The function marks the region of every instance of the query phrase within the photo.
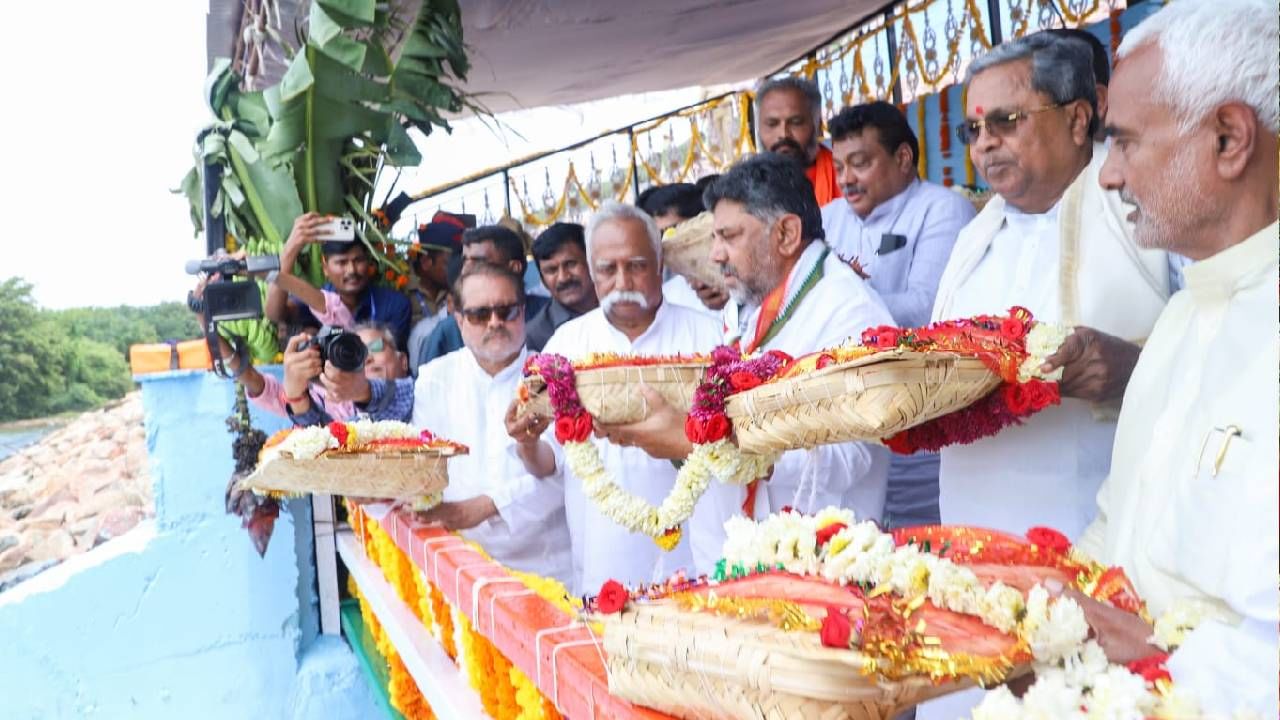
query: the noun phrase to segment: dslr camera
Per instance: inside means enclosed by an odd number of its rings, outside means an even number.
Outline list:
[[[314,346],[318,348],[322,362],[327,361],[339,370],[347,372],[358,372],[363,370],[368,354],[368,349],[358,334],[340,328],[325,326],[310,340],[299,345],[298,350],[302,351]]]

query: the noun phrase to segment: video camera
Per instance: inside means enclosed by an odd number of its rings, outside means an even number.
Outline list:
[[[336,327],[325,326],[310,340],[297,346],[300,352],[313,346],[319,348],[321,361],[327,361],[339,370],[349,372],[362,371],[368,356],[368,349],[362,339],[355,333]]]
[[[206,324],[261,317],[263,312],[259,290],[255,283],[232,280],[236,276],[280,270],[279,258],[275,256],[251,256],[243,260],[224,255],[215,255],[205,259],[188,261],[185,266],[186,272],[193,275],[201,273],[220,274],[223,279],[208,284],[205,288],[202,299],[189,298],[189,305],[192,310],[203,315]]]

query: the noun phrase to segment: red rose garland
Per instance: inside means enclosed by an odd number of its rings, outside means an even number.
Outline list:
[[[1007,426],[1020,424],[1028,417],[1062,401],[1057,383],[1038,379],[1019,381],[1018,370],[1028,356],[1025,340],[1035,321],[1029,310],[1014,306],[1007,317],[979,316],[969,319],[933,323],[926,327],[905,330],[886,326],[866,329],[861,336],[863,345],[880,349],[902,348],[906,350],[954,352],[976,357],[1001,377],[1004,383],[984,398],[965,408],[903,431],[882,441],[895,454],[910,454],[920,450],[935,452],[948,445],[967,444],[996,434]]]
[[[792,364],[793,359],[788,355],[779,351],[769,351],[758,357],[744,360],[738,351],[728,346],[721,346],[712,351],[712,365],[707,369],[704,379],[695,392],[694,400],[686,421],[685,430],[687,439],[693,444],[705,444],[728,438],[733,429],[725,411],[726,402],[729,395],[752,389],[771,379]]]

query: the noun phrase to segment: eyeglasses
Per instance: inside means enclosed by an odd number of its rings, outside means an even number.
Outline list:
[[[521,304],[508,304],[487,307],[467,308],[462,310],[462,314],[471,325],[484,325],[489,323],[492,317],[496,315],[502,322],[512,322],[523,309]]]
[[[373,353],[382,352],[385,347],[385,342],[381,337],[365,344],[368,352]]]
[[[977,141],[983,130],[999,138],[1007,137],[1014,133],[1018,122],[1032,115],[1063,107],[1066,103],[1058,103],[1028,110],[1016,111],[1008,114],[992,115],[980,120],[967,121],[956,126],[956,133],[960,142],[967,145]]]

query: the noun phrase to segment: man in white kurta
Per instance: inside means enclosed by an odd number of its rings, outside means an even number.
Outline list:
[[[1080,40],[1039,32],[996,47],[969,67],[964,129],[973,162],[996,194],[960,233],[940,283],[932,320],[952,320],[980,314],[1005,314],[1012,305],[1026,307],[1038,321],[1095,328],[1112,340],[1139,341],[1147,336],[1169,296],[1169,268],[1167,254],[1138,248],[1121,199],[1097,184],[1105,150],[1091,141],[1098,125],[1090,48]],[[1065,396],[1061,405],[1048,408],[997,435],[941,450],[939,511],[943,524],[970,525],[1022,534],[1035,525],[1055,528],[1075,540],[1097,513],[1094,497],[1109,469],[1116,411],[1114,407]],[[931,700],[917,709],[920,720],[952,720],[966,714],[982,697],[979,689]],[[1033,59],[1045,76],[1033,73]]]
[[[1106,129],[1117,145],[1101,174],[1104,185],[1121,191],[1136,208],[1138,242],[1166,248],[1196,260],[1184,270],[1186,287],[1171,299],[1142,351],[1124,397],[1110,475],[1098,495],[1099,515],[1078,544],[1104,563],[1122,566],[1155,617],[1190,600],[1209,606],[1207,618],[1185,638],[1168,663],[1175,685],[1196,695],[1205,713],[1224,717],[1244,708],[1273,718],[1277,708],[1280,602],[1275,573],[1280,563],[1280,509],[1277,405],[1280,331],[1277,319],[1278,195],[1277,18],[1274,5],[1261,0],[1231,0],[1215,4],[1174,3],[1139,26],[1121,45]],[[1131,643],[1141,649],[1150,629],[1139,623]],[[1213,41],[1226,33],[1236,39],[1226,47]],[[1105,648],[1113,661],[1123,646]]]
[[[1028,308],[1038,321],[1090,327],[1133,342],[1146,338],[1169,294],[1168,259],[1164,253],[1137,248],[1120,198],[1097,185],[1105,151],[1091,142],[1093,82],[1088,48],[1077,40],[1040,33],[1003,45],[976,63],[970,75],[966,119],[979,123],[987,116],[1023,111],[1066,101],[1062,107],[1023,117],[1010,130],[985,127],[970,142],[970,152],[997,194],[961,232],[939,288],[932,319],[947,320],[982,314],[1005,314],[1012,305]],[[1078,399],[1066,399],[995,436],[941,450],[940,507],[943,523],[978,525],[1020,534],[1034,526],[1051,526],[1075,539],[1094,516],[1094,496],[1108,470],[1116,411]],[[1030,56],[1050,58],[1061,72],[1076,73],[1077,98],[1054,98],[1034,88]]]
[[[484,266],[478,271],[467,271],[458,282],[455,314],[466,345],[460,350],[438,358],[421,367],[415,386],[413,424],[468,446],[470,453],[448,459],[450,482],[444,493],[444,504],[422,515],[426,521],[437,521],[480,544],[495,560],[514,569],[570,581],[570,539],[565,517],[563,484],[559,477],[540,479],[531,476],[513,450],[514,442],[507,434],[501,420],[521,378],[525,357],[523,323],[523,290],[519,278],[507,269]],[[500,318],[492,308],[516,307],[509,319]],[[489,319],[478,325],[472,317],[483,309],[490,309]],[[474,518],[488,515],[474,526]]]
[[[608,202],[592,220],[587,230],[588,260],[601,306],[561,326],[547,343],[543,352],[575,359],[593,353],[656,356],[710,352],[720,341],[720,324],[703,313],[662,300],[660,239],[651,217],[631,207]],[[695,506],[678,546],[664,553],[648,535],[632,532],[610,519],[584,493],[581,482],[565,464],[565,455],[548,428],[543,439],[555,454],[555,472],[564,474],[565,504],[573,546],[574,586],[577,593],[595,593],[610,578],[631,585],[661,580],[680,569],[709,574],[722,553],[725,520],[740,511],[740,489],[713,482]],[[608,428],[599,428],[593,441],[611,478],[620,488],[656,506],[672,491],[678,471],[672,461],[653,457],[640,448],[610,441]]]
[[[740,162],[723,175],[707,190],[707,203],[716,215],[711,259],[721,265],[733,301],[727,307],[727,334],[745,352],[779,350],[796,357],[839,345],[870,327],[894,323],[891,315],[871,288],[822,241],[821,216],[806,178],[796,164],[776,155],[766,154]],[[843,443],[784,453],[757,499],[756,513],[775,512],[786,506],[810,513],[830,505],[852,509],[859,518],[879,520],[883,514],[889,451],[874,443]],[[765,310],[770,293],[781,295],[776,314]],[[763,219],[776,216],[771,225]]]

